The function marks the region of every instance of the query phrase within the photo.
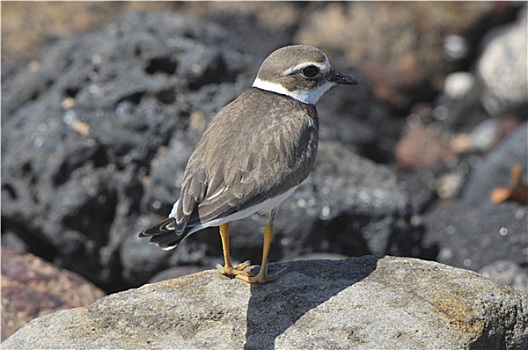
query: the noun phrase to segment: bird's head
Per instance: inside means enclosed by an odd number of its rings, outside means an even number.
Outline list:
[[[319,99],[328,89],[337,84],[354,85],[358,83],[356,79],[339,72],[332,67],[325,53],[319,49],[308,45],[293,45],[281,48],[270,54],[261,65],[256,78],[253,84],[253,87],[289,96],[301,102],[308,104],[315,104]]]

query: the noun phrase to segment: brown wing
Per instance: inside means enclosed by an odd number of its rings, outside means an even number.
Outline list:
[[[259,203],[266,199],[280,194],[297,185],[307,177],[313,166],[317,150],[318,125],[317,112],[314,106],[303,104],[288,97],[252,88],[225,107],[214,117],[192,155],[185,171],[176,218],[178,226],[184,227],[186,223],[205,222],[228,215]]]

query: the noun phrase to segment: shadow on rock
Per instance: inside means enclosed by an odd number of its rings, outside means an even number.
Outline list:
[[[378,257],[363,257],[364,263],[361,268],[354,271],[347,270],[351,265],[348,260],[334,261],[327,260],[288,262],[288,272],[277,282],[282,284],[280,296],[275,294],[278,289],[274,287],[275,281],[262,285],[251,285],[251,294],[247,311],[246,337],[245,350],[254,349],[276,349],[276,339],[308,312],[324,303],[345,289],[364,279],[376,269]]]
[[[2,349],[62,348],[191,349],[367,349],[524,349],[528,348],[526,294],[500,285],[476,273],[432,262],[408,258],[365,256],[343,260],[308,260],[273,264],[272,269],[288,268],[289,272],[276,281],[262,285],[251,285],[219,275],[214,269],[113,294],[98,300],[89,306],[65,310],[37,318],[17,331],[2,343]]]

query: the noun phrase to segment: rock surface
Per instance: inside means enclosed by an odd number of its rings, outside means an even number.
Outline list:
[[[437,244],[439,248],[438,261],[450,265],[477,270],[497,260],[508,259],[522,266],[526,267],[528,251],[528,229],[526,224],[528,215],[526,203],[514,201],[507,201],[498,204],[491,202],[491,196],[493,189],[499,186],[509,186],[511,168],[517,164],[523,169],[522,179],[523,183],[528,183],[528,141],[527,132],[528,124],[525,123],[491,153],[486,156],[475,168],[470,175],[464,190],[460,197],[442,203],[425,215],[425,220],[429,230],[424,237],[424,243],[428,245]]]
[[[291,43],[314,43],[326,51],[336,67],[357,77],[361,83],[353,89],[334,89],[319,101],[321,149],[316,172],[280,210],[270,260],[289,260],[321,254],[389,254],[418,256],[480,271],[526,292],[527,277],[526,206],[513,200],[490,206],[488,193],[494,185],[508,186],[511,161],[520,159],[526,183],[526,144],[519,135],[526,132],[526,73],[526,39],[526,10],[524,2],[479,3],[387,3],[277,2],[271,8],[267,2],[133,2],[94,4],[88,2],[46,3],[2,2],[2,123],[2,245],[41,256],[55,264],[76,271],[110,293],[140,285],[162,269],[171,268],[153,278],[160,279],[209,268],[222,261],[219,236],[215,230],[194,235],[174,252],[164,252],[134,237],[138,231],[166,215],[178,193],[178,183],[188,156],[214,112],[249,86],[261,61],[273,49]],[[448,137],[470,135],[468,154],[434,154],[429,136],[407,145],[413,151],[406,154],[419,167],[403,171],[394,150],[407,125],[437,130]],[[233,258],[260,260],[264,218],[256,216],[233,225]],[[398,169],[406,183],[412,204],[394,175]],[[9,297],[8,303],[21,303],[16,294]],[[454,81],[448,72],[456,72]]]
[[[115,348],[288,349],[297,348],[341,349],[404,348],[519,349],[528,347],[528,302],[525,295],[510,288],[502,287],[475,273],[416,259],[371,256],[337,261],[299,261],[272,265],[272,270],[288,268],[289,272],[277,281],[264,285],[250,285],[221,276],[215,271],[208,271],[119,293],[100,299],[89,307],[63,311],[36,319],[21,329],[1,345],[5,349],[53,348]]]
[[[1,296],[2,300],[1,307],[1,337],[2,341],[22,326],[34,318],[60,310],[89,305],[97,299],[102,297],[105,293],[75,273],[61,269],[30,254],[19,254],[6,248],[1,248],[2,261],[1,266]]]
[[[485,40],[485,47],[477,65],[477,75],[483,85],[482,102],[490,114],[495,116],[515,112],[525,113],[528,105],[528,82],[526,78],[528,74],[528,58],[526,54],[528,50],[527,37],[527,14],[528,8],[524,7],[519,13],[520,17],[516,23],[494,29],[487,34]]]
[[[528,277],[526,274],[518,264],[510,260],[498,260],[485,266],[479,270],[479,273],[486,277],[490,278],[494,280],[503,285],[511,286],[521,291],[521,292],[528,293]]]

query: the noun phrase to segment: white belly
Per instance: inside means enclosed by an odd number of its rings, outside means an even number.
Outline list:
[[[255,213],[260,212],[264,213],[269,212],[273,209],[276,208],[286,199],[293,193],[298,186],[295,186],[286,192],[276,197],[268,199],[254,206],[250,207],[238,212],[232,214],[226,217],[219,218],[206,222],[204,222],[194,227],[190,230],[189,235],[195,232],[203,229],[209,227],[216,226],[233,221],[242,219],[250,216]],[[176,212],[176,208],[178,204],[178,200],[173,206],[169,217],[174,217]]]

